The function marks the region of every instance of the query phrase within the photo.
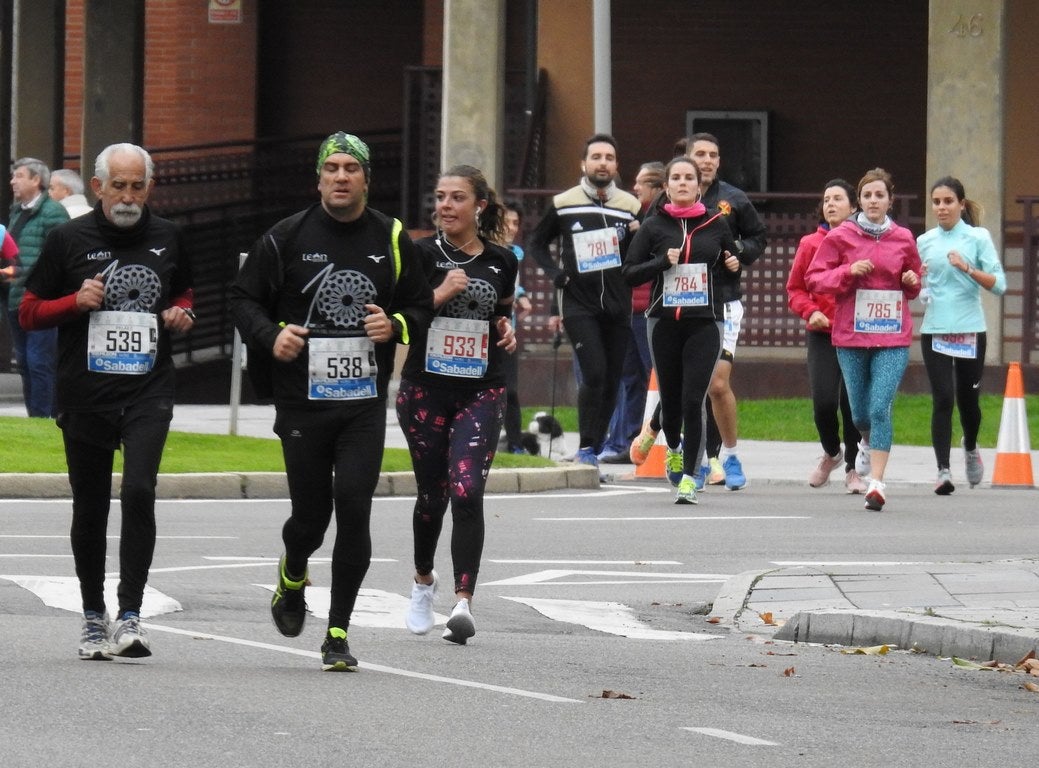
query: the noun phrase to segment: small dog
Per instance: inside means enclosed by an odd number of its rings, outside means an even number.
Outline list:
[[[569,455],[561,425],[556,418],[543,411],[536,412],[533,420],[528,427],[528,432],[523,435],[521,439],[522,446],[532,455],[539,455],[560,460]]]

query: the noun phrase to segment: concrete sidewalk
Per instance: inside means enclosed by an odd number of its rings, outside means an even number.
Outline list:
[[[160,476],[158,492],[160,498],[288,498],[283,472],[269,473],[204,473]],[[748,441],[739,442],[740,455],[751,485],[781,485],[806,486],[808,472],[818,461],[822,449],[815,443]],[[273,439],[274,406],[246,405],[233,410],[227,405],[180,405],[175,406],[171,430],[210,434],[224,434]],[[597,488],[600,484],[595,470],[585,465],[561,463],[555,467],[538,469],[494,469],[488,477],[488,492],[495,493]],[[895,445],[885,481],[891,488],[932,484],[935,473],[933,451],[927,447]],[[7,474],[0,490],[0,497],[35,497],[60,498],[70,495],[65,475]],[[376,495],[415,495],[415,486],[411,473],[383,473]],[[600,469],[608,484],[637,481],[633,464],[601,464]],[[386,447],[407,448],[394,410],[387,409]],[[0,416],[26,416],[21,402],[0,402]],[[986,466],[991,467],[994,457],[993,450],[983,450]],[[569,434],[564,437],[569,447],[577,446],[577,436]],[[954,452],[954,462],[960,459],[958,447]],[[834,482],[840,482],[835,471]]]
[[[1031,651],[1039,656],[1039,560],[1011,560],[995,562],[924,563],[800,566],[742,573],[728,581],[719,591],[711,614],[741,632],[767,635],[778,640],[867,647],[884,645],[936,655],[1015,663]]]
[[[720,589],[711,614],[736,631],[765,635],[779,640],[861,646],[889,645],[944,656],[1015,662],[1031,651],[1039,653],[1039,559],[1001,562],[876,564],[779,568],[736,575]],[[288,498],[283,473],[218,473],[161,477],[159,495],[166,498]],[[752,485],[806,486],[806,474],[820,456],[818,444],[740,441],[740,454]],[[489,492],[530,492],[569,488],[598,489],[598,473],[590,467],[562,464],[555,468],[524,470],[493,470],[489,477]],[[894,446],[886,480],[890,486],[931,485],[936,470],[931,448]],[[229,406],[177,405],[171,427],[177,431],[230,434],[232,415]],[[3,475],[0,498],[69,497],[66,475]],[[273,439],[273,406],[242,406],[235,415],[235,434]],[[385,495],[415,495],[411,473],[387,473],[381,479],[378,493]],[[602,464],[609,484],[636,482],[631,464]],[[406,448],[394,411],[387,410],[387,447]],[[25,416],[20,400],[0,401],[0,415]],[[982,449],[989,472],[995,457],[993,449]],[[962,461],[959,449],[953,449],[953,462]],[[1033,467],[1039,454],[1033,450]]]

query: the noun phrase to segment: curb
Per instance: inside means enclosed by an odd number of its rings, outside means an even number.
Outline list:
[[[773,639],[798,643],[834,644],[865,647],[886,644],[902,649],[943,657],[957,657],[982,661],[995,660],[1013,665],[1030,652],[1039,653],[1039,638],[1032,632],[1004,626],[973,626],[936,617],[885,611],[835,610],[815,612],[799,612],[773,635]]]
[[[288,490],[284,472],[255,472],[160,474],[156,491],[158,499],[261,499],[288,498]],[[530,493],[571,489],[592,490],[604,487],[594,467],[570,464],[546,468],[519,468],[490,471],[486,488],[487,493]],[[1,473],[0,499],[25,498],[56,499],[71,498],[67,473]],[[416,486],[411,472],[381,472],[375,497],[416,495]],[[613,483],[642,483],[656,478],[639,478],[629,474],[606,474],[606,487]],[[799,480],[779,479],[758,479],[756,485],[776,487],[799,487],[806,484]],[[112,497],[118,498],[121,475],[117,472],[113,476]],[[919,483],[894,481],[888,487],[910,487]]]
[[[781,626],[764,624],[754,611],[744,615],[755,584],[768,575],[781,572],[783,568],[742,572],[728,579],[720,589],[711,610],[711,615],[720,618],[736,631],[765,636],[776,641],[862,647],[885,645],[940,657],[956,657],[983,661],[994,660],[1013,665],[1032,651],[1039,657],[1039,638],[1034,630],[1022,629],[1004,624],[987,625],[902,611],[874,611],[859,609],[820,608],[812,611],[799,611]]]
[[[284,472],[258,473],[230,473],[159,474],[156,490],[156,499],[289,499],[287,482]],[[598,472],[585,464],[545,468],[522,468],[489,472],[487,480],[487,493],[526,493],[571,489],[596,489],[600,487]],[[3,475],[0,498],[71,499],[68,475],[64,473],[12,473]],[[414,496],[418,489],[412,472],[387,472],[380,474],[375,497]],[[112,497],[119,498],[121,474],[113,474]]]

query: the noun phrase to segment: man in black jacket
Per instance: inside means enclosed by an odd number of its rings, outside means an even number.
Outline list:
[[[741,271],[730,273],[731,278],[721,286],[717,296],[722,304],[718,309],[725,324],[721,357],[715,367],[709,390],[710,415],[705,460],[710,461],[710,467],[701,469],[697,484],[702,488],[704,482],[724,484],[731,490],[739,490],[746,486],[747,480],[737,453],[737,404],[730,380],[735,351],[743,315]],[[718,208],[729,225],[738,247],[737,256],[742,267],[750,267],[764,251],[766,244],[766,231],[761,219],[744,192],[716,177],[721,163],[718,139],[709,133],[697,133],[689,138],[687,154],[699,168],[702,200],[708,208]]]
[[[293,638],[301,633],[305,621],[309,558],[321,545],[334,509],[338,526],[331,564],[331,600],[322,656],[324,670],[352,670],[358,665],[346,639],[352,610],[371,559],[370,513],[381,467],[385,437],[387,388],[397,342],[409,343],[411,328],[431,322],[432,294],[413,245],[399,222],[366,206],[371,157],[367,145],[355,136],[341,132],[328,136],[319,149],[317,167],[320,202],[276,224],[255,243],[229,295],[232,318],[251,350],[251,368],[265,354],[276,411],[274,430],[282,441],[291,501],[291,514],[283,528],[284,555],[281,559],[270,613],[280,633]]]
[[[178,227],[152,214],[145,202],[152,187],[154,167],[150,154],[137,145],[125,143],[108,146],[98,155],[91,186],[100,203],[93,211],[51,231],[33,271],[27,277],[18,320],[28,331],[57,327],[58,359],[56,403],[73,496],[71,543],[85,616],[79,658],[99,660],[112,656],[139,657],[151,655],[149,639],[138,622],[156,541],[155,492],[159,465],[173,413],[174,367],[170,351],[170,332],[187,333],[194,325],[191,269]],[[114,452],[120,448],[123,457],[117,622],[110,628],[105,602],[106,536],[110,504]]]
[[[631,290],[622,279],[619,269],[642,210],[637,199],[615,185],[618,167],[616,141],[607,134],[596,134],[587,140],[581,165],[582,177],[578,185],[555,196],[550,207],[531,236],[528,250],[557,289],[559,312],[577,358],[581,375],[578,395],[579,447],[575,459],[596,467],[616,401],[625,356],[631,337]],[[554,260],[548,247],[558,240],[559,264]]]

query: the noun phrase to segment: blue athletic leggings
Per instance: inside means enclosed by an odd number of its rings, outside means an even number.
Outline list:
[[[487,475],[494,458],[504,417],[507,393],[504,387],[467,391],[443,387],[429,387],[402,379],[396,402],[399,421],[410,450],[418,492],[413,514],[415,571],[424,575],[433,571],[436,548],[449,501],[453,519],[451,543],[455,591],[475,592],[484,540],[483,502]]]
[[[871,448],[889,452],[893,441],[892,410],[894,399],[908,363],[909,347],[863,348],[843,347],[836,349],[848,394],[855,426],[861,433],[869,433],[869,444]]]

